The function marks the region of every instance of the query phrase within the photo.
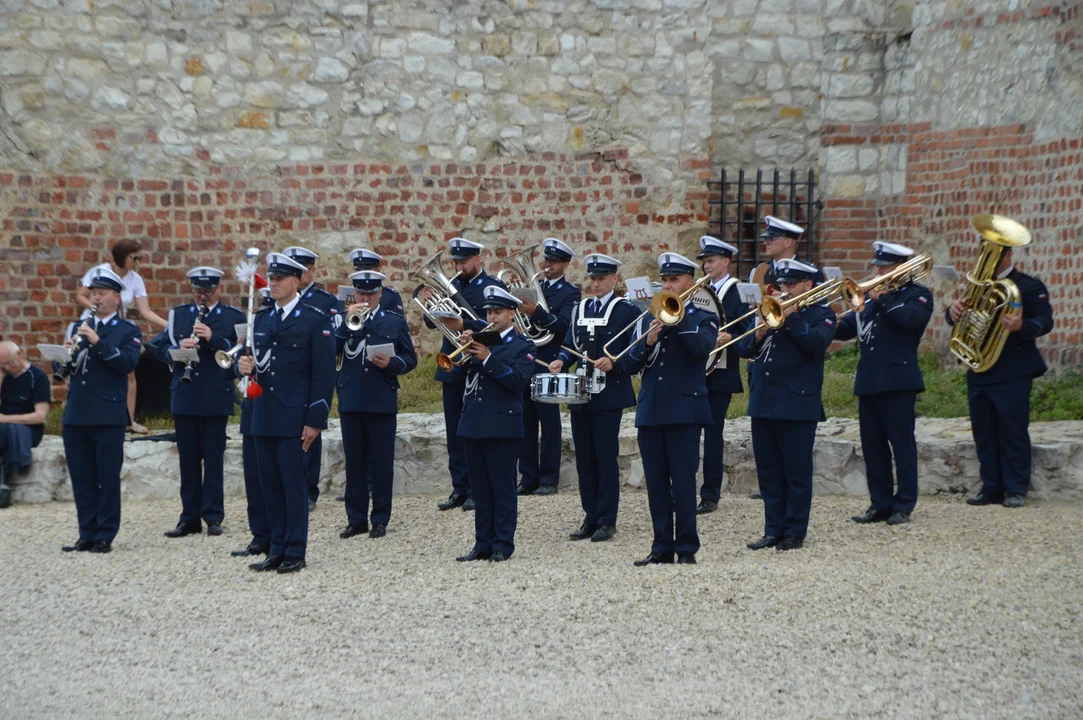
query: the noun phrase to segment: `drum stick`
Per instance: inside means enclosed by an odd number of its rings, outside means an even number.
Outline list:
[[[561,349],[591,364],[596,364],[596,361],[592,359],[585,355],[565,346],[561,346]]]

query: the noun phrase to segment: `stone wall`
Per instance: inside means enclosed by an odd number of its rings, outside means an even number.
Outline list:
[[[76,311],[69,298],[79,275],[121,237],[141,237],[151,254],[143,274],[159,312],[184,299],[183,270],[199,262],[231,268],[246,245],[275,250],[294,243],[314,244],[329,261],[323,279],[333,290],[347,273],[345,251],[364,244],[388,256],[393,283],[406,290],[408,269],[454,234],[466,233],[503,252],[559,234],[580,250],[613,253],[627,260],[626,275],[645,273],[663,248],[690,252],[712,216],[707,181],[725,167],[815,169],[823,205],[819,259],[863,276],[871,241],[879,236],[909,243],[963,269],[971,263],[973,241],[964,224],[968,214],[992,209],[1017,216],[1035,230],[1036,242],[1020,262],[1050,282],[1058,330],[1042,343],[1054,361],[1076,362],[1083,311],[1079,298],[1082,175],[1080,2],[1037,0],[892,1],[854,0],[456,0],[241,0],[9,0],[0,6],[0,334],[27,345],[52,340]],[[230,283],[226,293],[239,303],[240,289]],[[929,337],[942,341],[939,322]]]
[[[919,419],[917,429],[920,492],[927,494],[972,493],[980,487],[978,464],[968,420]],[[443,422],[441,415],[400,414],[395,450],[395,493],[440,494],[450,490]],[[1042,499],[1077,499],[1083,496],[1083,422],[1032,423],[1033,465],[1031,497]],[[868,495],[857,420],[832,419],[819,425],[814,458],[814,487],[816,494]],[[125,443],[125,462],[122,475],[124,497],[131,499],[167,499],[179,497],[179,475],[176,445],[170,442],[141,441]],[[14,502],[33,503],[73,499],[60,437],[47,436],[35,451],[32,474],[12,482]],[[739,419],[726,422],[725,492],[745,493],[757,486],[749,420]],[[623,485],[632,488],[644,488],[644,477],[637,444],[633,413],[624,416],[620,438],[619,460]],[[332,422],[323,442],[322,489],[330,494],[340,494],[345,481],[342,443],[336,420]],[[244,491],[239,426],[231,426],[225,459],[227,496],[240,496]],[[565,413],[560,485],[568,490],[577,487],[569,421]]]

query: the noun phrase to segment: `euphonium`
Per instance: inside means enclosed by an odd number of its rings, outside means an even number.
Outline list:
[[[976,373],[985,372],[995,364],[1001,353],[1009,333],[1002,325],[1002,319],[1021,312],[1022,303],[1020,291],[1014,281],[996,278],[998,269],[1005,255],[1013,249],[1031,243],[1031,234],[1023,225],[1007,217],[990,214],[972,216],[970,224],[981,240],[976,266],[966,277],[967,287],[963,300],[964,310],[954,325],[949,346],[950,352]]]
[[[477,316],[453,283],[459,272],[449,278],[444,274],[441,264],[442,250],[413,273],[412,277],[424,280],[413,291],[412,300],[420,309],[423,314],[449,341],[453,345],[458,345],[460,333],[452,330],[440,321],[440,317],[452,315],[477,320]],[[423,301],[418,297],[425,288],[431,289],[434,293],[432,297]]]
[[[543,273],[536,271],[534,257],[537,247],[531,246],[510,255],[503,261],[508,267],[497,272],[497,278],[510,288],[532,287],[537,295],[537,304],[549,313],[549,308],[538,279]],[[535,326],[531,319],[516,309],[515,320],[518,331],[532,340],[539,347],[546,345],[554,338],[553,334]]]

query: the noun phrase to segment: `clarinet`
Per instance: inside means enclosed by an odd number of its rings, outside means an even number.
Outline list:
[[[192,383],[192,371],[195,364],[191,361],[187,361],[185,365],[185,369],[181,379],[182,383]],[[201,302],[199,312],[196,323],[203,323],[207,317],[208,309],[205,302]],[[194,327],[190,339],[196,339],[197,335]]]
[[[73,369],[72,365],[79,353],[83,348],[85,337],[78,335],[78,330],[95,319],[98,311],[98,304],[93,304],[91,310],[91,314],[75,327],[73,336],[74,340],[74,344],[69,351],[69,360],[62,365],[59,365],[54,373],[54,379],[60,383],[69,377]]]

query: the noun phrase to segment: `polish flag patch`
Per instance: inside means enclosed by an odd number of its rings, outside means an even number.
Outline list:
[[[829,326],[833,326],[834,325],[834,321],[832,319],[828,318],[823,321]]]
[[[926,297],[922,296],[921,296],[917,298],[917,299],[924,304],[927,304],[928,301]]]
[[[325,336],[331,336],[331,331],[329,330],[323,330],[322,333]]]
[[[528,355],[527,356],[530,361],[533,362],[535,361],[535,357],[532,355],[528,353]]]
[[[138,345],[141,345],[141,339],[137,337],[134,337],[133,340],[134,343]]]

